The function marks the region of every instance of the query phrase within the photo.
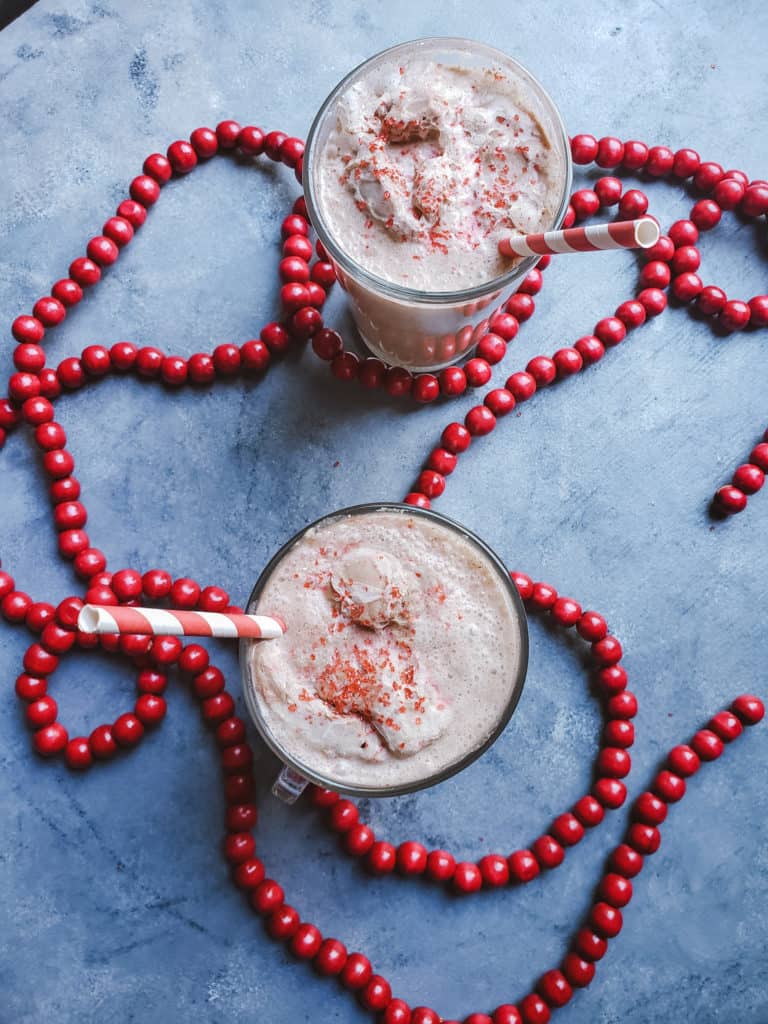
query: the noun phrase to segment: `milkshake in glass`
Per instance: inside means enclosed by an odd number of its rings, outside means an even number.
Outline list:
[[[500,239],[559,228],[566,210],[571,178],[571,161],[567,137],[555,106],[538,82],[520,65],[499,51],[471,41],[437,38],[401,44],[370,59],[344,79],[325,102],[309,133],[303,173],[307,207],[312,221],[335,266],[363,339],[376,357],[414,370],[436,369],[466,355],[486,330],[488,317],[507,298],[538,258],[504,257],[497,251]]]
[[[473,535],[443,516],[401,505],[374,505],[351,508],[319,520],[292,540],[264,571],[248,604],[249,613],[268,608],[289,624],[285,637],[266,643],[242,642],[241,653],[246,700],[263,737],[281,759],[304,777],[334,789],[368,795],[393,795],[422,787],[449,776],[478,756],[500,733],[518,702],[527,665],[527,629],[524,611],[513,582],[495,555]]]

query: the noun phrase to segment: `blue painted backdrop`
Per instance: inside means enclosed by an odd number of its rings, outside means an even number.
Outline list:
[[[6,323],[44,294],[112,211],[147,153],[225,115],[302,135],[325,94],[348,68],[387,44],[424,34],[465,34],[496,44],[533,68],[559,102],[569,129],[688,146],[756,178],[768,175],[768,77],[764,56],[768,14],[759,2],[539,4],[388,3],[119,2],[115,0],[43,0],[0,35],[2,166],[0,309]],[[706,515],[707,499],[767,427],[765,331],[723,339],[679,309],[645,326],[593,371],[539,396],[464,459],[439,507],[479,532],[507,561],[605,613],[625,645],[627,666],[640,699],[631,793],[647,785],[666,749],[685,738],[737,692],[764,689],[768,494],[757,495],[741,518],[715,525]],[[213,747],[181,685],[171,686],[169,720],[135,752],[81,778],[34,758],[12,688],[27,635],[0,629],[3,692],[0,722],[0,1020],[14,1024],[48,1021],[364,1021],[353,1001],[270,943],[231,885],[219,852],[223,803]],[[310,352],[291,355],[262,382],[225,384],[196,396],[111,378],[59,404],[90,514],[89,531],[114,566],[160,567],[225,586],[242,601],[271,552],[306,521],[344,504],[403,496],[443,424],[473,403],[416,409],[336,383]],[[768,1021],[764,955],[768,945],[765,766],[767,733],[755,730],[691,783],[689,797],[670,813],[661,849],[635,883],[637,897],[593,984],[557,1016],[562,1022]],[[569,855],[564,867],[530,887],[461,903],[430,887],[393,879],[371,881],[343,857],[308,807],[281,807],[265,795],[274,764],[264,754],[259,849],[302,912],[328,933],[366,951],[403,997],[456,1017],[524,995],[541,971],[558,962],[627,819],[621,810]],[[90,343],[128,339],[184,354],[252,336],[274,312],[279,223],[298,190],[289,172],[219,159],[171,187],[119,264],[46,343],[53,364]],[[470,857],[527,843],[587,787],[601,721],[587,689],[579,650],[533,624],[530,677],[520,707],[504,736],[478,764],[435,790],[365,808],[374,826],[395,840],[414,837]],[[606,254],[558,261],[500,376],[584,333],[631,291],[638,272],[634,257]],[[13,436],[2,455],[2,562],[37,599],[57,600],[74,590],[69,568],[58,559],[39,466],[29,436]],[[133,703],[133,675],[109,657],[69,656],[52,687],[66,723],[84,732]],[[742,298],[765,290],[766,229],[730,218],[703,246],[703,276]],[[691,206],[684,188],[652,185],[652,210],[667,224]],[[227,645],[214,653],[239,694],[235,652]],[[12,368],[9,333],[0,360],[3,380]],[[349,327],[336,295],[327,319]]]

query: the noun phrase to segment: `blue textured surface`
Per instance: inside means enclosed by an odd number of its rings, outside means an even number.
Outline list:
[[[3,126],[0,307],[6,324],[46,292],[114,208],[147,153],[226,115],[303,135],[315,109],[343,72],[384,45],[423,34],[467,34],[501,46],[535,70],[559,102],[569,129],[696,147],[703,155],[761,178],[768,174],[768,75],[765,62],[768,14],[762,3],[542,4],[521,11],[497,1],[466,14],[458,3],[312,4],[41,2],[0,35],[0,109]],[[708,499],[766,426],[765,331],[723,340],[683,310],[672,310],[638,332],[588,373],[538,397],[464,458],[439,508],[477,530],[507,561],[605,613],[625,646],[627,667],[641,701],[630,793],[647,786],[662,755],[742,690],[764,692],[768,494],[758,495],[736,520],[714,525],[706,513]],[[13,688],[27,634],[0,629],[3,693],[0,720],[0,1020],[13,1024],[49,1021],[359,1022],[368,1019],[335,983],[320,980],[269,940],[230,884],[219,852],[223,807],[216,754],[186,692],[172,684],[168,721],[137,750],[80,778],[33,757]],[[67,430],[90,516],[88,530],[114,567],[160,567],[225,586],[242,601],[270,553],[303,523],[341,505],[403,495],[443,424],[473,402],[417,410],[338,384],[309,352],[291,355],[262,382],[224,384],[196,396],[112,378],[61,401],[56,414]],[[695,779],[664,827],[662,848],[635,882],[636,898],[591,987],[556,1016],[561,1022],[768,1022],[765,731],[755,730]],[[531,886],[461,902],[425,885],[393,879],[371,881],[346,859],[308,807],[283,808],[265,794],[274,763],[262,753],[259,850],[303,915],[370,956],[400,996],[456,1017],[523,996],[540,972],[559,962],[628,814],[620,810],[569,854],[562,868]],[[52,364],[92,343],[130,339],[184,354],[252,336],[274,312],[278,224],[297,191],[290,173],[218,160],[167,188],[144,228],[103,282],[46,342]],[[527,843],[588,786],[600,715],[586,688],[580,649],[533,623],[530,677],[519,710],[497,746],[461,776],[425,794],[371,804],[365,814],[389,839],[420,838],[470,857]],[[498,377],[582,334],[631,291],[638,270],[631,256],[602,255],[556,261],[532,323],[521,332]],[[57,600],[74,590],[69,568],[59,560],[32,438],[14,435],[2,455],[2,563],[36,599]],[[109,657],[73,655],[52,682],[64,722],[84,732],[133,703],[133,674]],[[703,246],[704,276],[743,298],[765,290],[765,230],[730,218]],[[652,209],[667,224],[691,206],[683,188],[650,185]],[[235,651],[224,646],[214,654],[239,693]],[[12,371],[10,344],[0,354],[0,376]],[[345,323],[335,295],[327,319]]]

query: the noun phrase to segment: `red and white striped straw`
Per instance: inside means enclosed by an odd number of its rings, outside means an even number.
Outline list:
[[[272,639],[280,638],[286,631],[286,624],[278,617],[250,614],[235,614],[212,612],[114,606],[105,606],[86,604],[80,611],[77,623],[78,629],[85,633],[104,634],[168,635],[233,638]]]
[[[501,254],[506,257],[519,256],[546,255],[634,248],[649,248],[657,242],[660,236],[659,226],[653,217],[643,217],[633,220],[557,230],[520,237],[508,237],[499,242],[498,247]]]

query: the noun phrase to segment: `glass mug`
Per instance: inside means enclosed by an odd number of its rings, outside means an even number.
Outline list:
[[[508,610],[507,621],[501,624],[509,631],[509,643],[514,642],[518,653],[516,671],[508,681],[508,695],[490,732],[469,750],[464,749],[454,761],[415,780],[387,786],[359,785],[325,775],[302,762],[271,729],[264,713],[263,700],[249,655],[255,643],[284,643],[280,640],[257,641],[241,638],[239,652],[244,696],[250,714],[263,740],[284,765],[273,787],[273,793],[285,802],[294,803],[309,782],[347,794],[362,797],[400,795],[433,785],[457,773],[474,761],[492,745],[507,725],[521,696],[528,664],[528,634],[526,613],[516,587],[498,556],[472,532],[453,520],[436,512],[396,503],[377,503],[352,506],[322,517],[295,534],[277,553],[263,570],[249,598],[246,611],[250,613],[263,612],[259,605],[265,587],[282,560],[309,531],[337,520],[376,513],[388,513],[423,519],[443,530],[457,534],[470,545],[472,551],[501,583]],[[460,722],[448,727],[460,729]],[[288,620],[288,635],[292,625]]]
[[[521,82],[538,103],[537,115],[562,167],[562,187],[556,214],[550,223],[542,223],[538,230],[545,231],[560,227],[566,214],[572,182],[572,164],[569,142],[559,111],[543,87],[526,68],[497,49],[470,40],[440,37],[421,39],[397,45],[366,60],[340,82],[323,103],[309,131],[303,165],[304,192],[309,217],[334,266],[340,286],[345,290],[358,331],[371,353],[383,361],[415,371],[436,371],[467,356],[486,332],[489,318],[502,306],[541,257],[526,257],[504,275],[476,286],[452,292],[429,292],[402,286],[373,275],[345,252],[343,239],[334,236],[325,217],[318,185],[320,160],[336,120],[337,103],[350,87],[382,67],[403,65],[415,57],[471,68],[500,67],[511,77]]]

